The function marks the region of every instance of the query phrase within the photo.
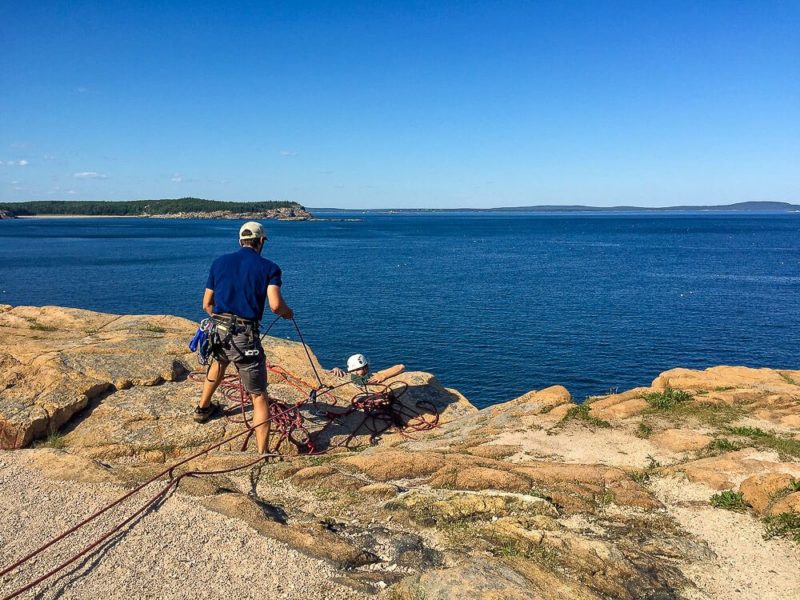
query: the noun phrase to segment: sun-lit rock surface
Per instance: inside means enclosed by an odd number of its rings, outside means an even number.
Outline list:
[[[445,388],[429,373],[410,372],[395,378],[410,386],[402,400],[409,409],[421,401],[433,403],[442,414],[438,428],[402,435],[393,427],[372,441],[359,410],[331,424],[324,414],[346,409],[355,391],[347,385],[301,409],[318,450],[332,449],[324,456],[291,456],[255,469],[184,479],[178,489],[206,510],[247,523],[254,534],[274,539],[339,569],[336,581],[367,595],[386,590],[391,598],[784,598],[800,596],[798,529],[791,526],[800,508],[800,371],[719,367],[700,371],[676,368],[657,377],[651,385],[575,404],[563,386],[531,391],[514,400],[478,411],[459,392]],[[0,431],[3,448],[40,447],[13,451],[55,486],[64,480],[90,486],[115,482],[128,486],[155,476],[168,465],[242,430],[234,398],[228,414],[200,426],[190,419],[203,379],[190,374],[197,364],[185,346],[196,325],[168,316],[115,316],[73,309],[1,306],[0,311]],[[339,383],[298,343],[270,337],[265,342],[269,360],[310,385]],[[253,449],[240,452],[241,438],[191,462],[191,469],[231,469],[253,460]],[[272,372],[270,395],[289,404],[304,400],[303,393]],[[747,540],[747,547],[736,551],[736,540]]]

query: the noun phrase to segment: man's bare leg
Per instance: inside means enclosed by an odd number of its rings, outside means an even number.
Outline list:
[[[268,420],[268,410],[269,406],[266,394],[251,394],[253,406],[253,424],[258,425],[255,429],[258,453],[262,454],[268,452],[269,445],[270,423]]]
[[[208,372],[203,388],[199,405],[200,408],[205,408],[209,406],[213,395],[223,380],[228,363],[222,364],[215,360],[212,364]]]

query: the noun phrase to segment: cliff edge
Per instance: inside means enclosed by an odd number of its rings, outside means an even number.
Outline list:
[[[380,595],[396,599],[494,598],[788,598],[800,595],[800,371],[723,366],[702,370],[674,369],[656,376],[651,385],[574,404],[567,389],[557,385],[478,411],[457,391],[443,387],[431,374],[416,372],[399,375],[393,389],[405,389],[397,422],[368,424],[359,409],[333,419],[358,399],[346,386],[314,403],[311,397],[297,409],[319,455],[302,455],[303,436],[283,449],[289,456],[253,468],[181,480],[176,492],[92,561],[36,588],[43,597],[128,594],[178,598],[174,579],[201,577],[204,593],[301,598],[359,598]],[[242,430],[236,398],[230,397],[225,415],[201,426],[190,419],[203,380],[186,345],[196,325],[172,316],[120,316],[67,308],[0,306],[0,495],[0,553],[2,568],[97,509],[171,465]],[[337,384],[299,344],[269,337],[265,342],[270,361],[295,379],[271,373],[270,395],[290,407],[304,400],[301,382],[314,382],[314,367],[328,386]],[[232,469],[256,458],[238,439],[194,460],[192,469]],[[269,553],[270,575],[254,583],[231,538]],[[47,558],[0,578],[3,596],[46,570]],[[205,561],[228,565],[230,570],[208,572]],[[437,426],[414,429],[415,418]]]

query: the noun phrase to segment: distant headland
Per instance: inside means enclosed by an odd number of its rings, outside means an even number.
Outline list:
[[[722,205],[700,205],[696,206],[686,205],[658,207],[617,206],[607,207],[580,205],[541,205],[489,208],[432,208],[386,209],[349,209],[316,207],[309,209],[320,212],[366,212],[399,213],[440,212],[800,212],[800,205],[781,202],[753,201]]]
[[[127,201],[39,201],[12,203],[0,203],[0,218],[10,218],[40,216],[58,216],[62,217],[79,216],[156,217],[160,218],[253,219],[307,220],[313,217],[301,204],[287,201],[226,202],[187,197],[178,199],[143,200]]]

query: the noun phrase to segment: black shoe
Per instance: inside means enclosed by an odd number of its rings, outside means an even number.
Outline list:
[[[208,421],[217,411],[218,405],[213,402],[204,408],[196,405],[193,416],[194,421],[200,423],[204,423]]]

